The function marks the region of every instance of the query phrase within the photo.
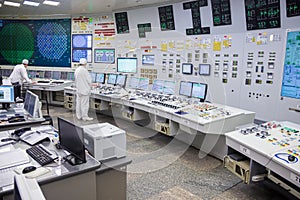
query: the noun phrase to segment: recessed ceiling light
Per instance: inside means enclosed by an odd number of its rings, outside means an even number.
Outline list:
[[[8,1],[4,1],[4,5],[18,7],[20,7],[20,3],[12,2]]]
[[[39,6],[40,3],[36,2],[30,1],[25,0],[23,3],[24,5],[35,6],[35,7]]]
[[[42,3],[44,4],[53,6],[57,6],[61,3],[59,2],[53,1],[49,1],[47,0]]]

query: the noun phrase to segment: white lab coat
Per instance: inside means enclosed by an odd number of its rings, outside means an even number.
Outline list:
[[[19,84],[21,84],[25,81],[24,80],[29,83],[32,83],[31,79],[28,78],[28,76],[25,66],[23,64],[19,64],[14,67],[13,71],[9,77],[10,78],[8,78],[11,83],[15,83],[19,82]]]
[[[85,66],[79,66],[75,71],[75,75],[74,73],[75,79],[75,85],[77,90],[76,101],[76,115],[78,119],[82,119],[88,117],[89,103],[89,97],[91,89],[91,78],[89,73]]]

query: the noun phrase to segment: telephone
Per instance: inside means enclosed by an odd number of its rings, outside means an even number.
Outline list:
[[[26,132],[31,130],[31,127],[22,127],[24,128],[17,129],[10,135],[14,135],[18,137],[19,137]]]

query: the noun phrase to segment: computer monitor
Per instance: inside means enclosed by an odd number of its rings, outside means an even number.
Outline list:
[[[139,78],[137,77],[131,77],[129,83],[128,87],[132,89],[137,89],[139,85]]]
[[[67,73],[69,72],[61,72],[61,74],[60,79],[63,80],[67,80]]]
[[[40,104],[38,96],[32,92],[28,90],[27,89],[25,96],[24,106],[24,110],[28,113],[30,117],[37,118],[42,117],[41,115]]]
[[[14,86],[2,86],[4,85],[0,86],[0,103],[13,103],[14,101]]]
[[[118,76],[117,74],[116,85],[122,86],[120,87],[125,87],[126,81],[126,75],[123,75],[119,74]]]
[[[117,58],[117,72],[122,73],[137,73],[137,58],[130,58],[124,57],[121,57]]]
[[[79,62],[81,58],[85,58],[89,64],[90,63],[92,62],[92,49],[72,49],[72,62]]]
[[[199,75],[210,75],[210,64],[199,64]]]
[[[51,79],[52,75],[52,72],[50,71],[45,71],[44,78],[47,79]]]
[[[84,142],[84,129],[62,118],[58,117],[58,124],[59,138],[60,146],[64,149],[66,150],[71,154],[65,158],[70,164],[75,165],[83,163],[87,162],[86,161],[85,149]]]
[[[108,74],[108,77],[107,84],[110,84],[115,85],[116,84],[117,74]]]
[[[77,48],[92,48],[92,34],[73,34],[72,37],[72,48],[76,49]]]
[[[75,80],[74,73],[75,72],[68,72],[67,75],[67,80],[71,80],[74,81]]]
[[[104,84],[105,82],[105,74],[103,73],[97,73],[96,76],[96,83]]]
[[[182,74],[188,74],[189,75],[193,73],[193,65],[190,63],[183,63],[182,66]]]
[[[165,80],[164,82],[163,91],[164,94],[168,94],[173,95],[175,92],[175,81],[169,81]]]
[[[46,200],[45,196],[44,196],[42,191],[36,179],[28,178],[24,177],[26,176],[22,174],[20,175],[15,175],[14,178],[14,200]]]
[[[149,84],[149,78],[139,78],[139,82],[138,87],[137,89],[146,90],[148,90]]]
[[[52,74],[52,79],[59,80],[61,76],[61,72],[59,71],[53,71]]]
[[[189,97],[191,96],[193,83],[192,82],[188,82],[182,81],[180,82],[179,95],[181,95]]]
[[[92,83],[95,83],[96,81],[96,73],[94,72],[90,72],[91,79]]]
[[[164,80],[155,79],[153,82],[152,88],[152,92],[153,91],[157,92],[162,93],[163,91]]]
[[[36,78],[36,71],[30,70],[28,73],[28,77],[31,78],[31,79]]]
[[[204,102],[206,98],[208,85],[203,83],[193,83],[192,90],[192,95],[191,95],[192,97],[200,99],[201,102]]]

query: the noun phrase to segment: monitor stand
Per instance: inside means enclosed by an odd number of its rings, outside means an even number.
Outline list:
[[[85,162],[75,157],[75,156],[71,154],[64,157],[64,158],[69,164],[73,166],[76,165],[82,164],[85,163]]]

